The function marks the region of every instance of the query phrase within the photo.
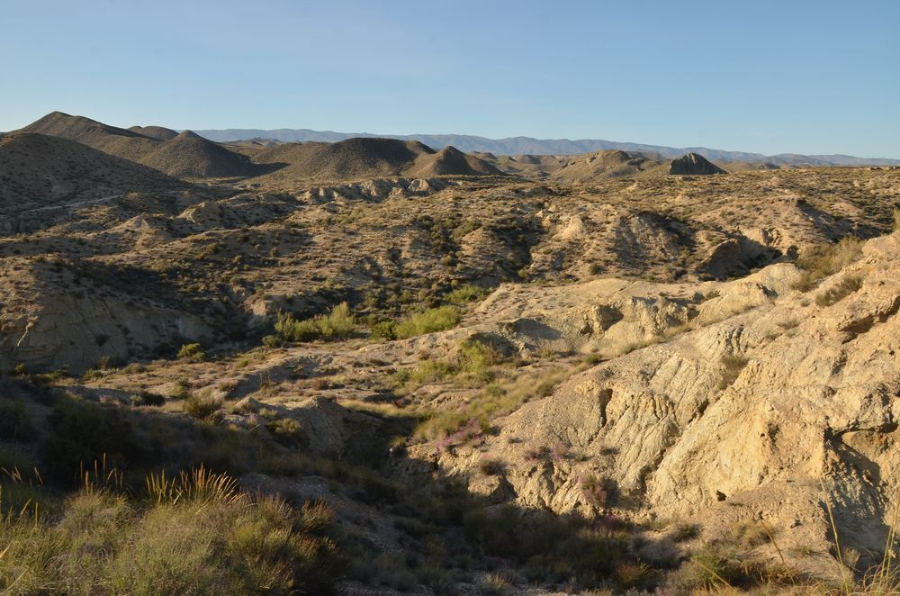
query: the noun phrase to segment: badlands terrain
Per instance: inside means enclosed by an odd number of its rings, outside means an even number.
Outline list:
[[[900,505],[900,232],[893,232],[900,199],[900,167],[806,167],[609,150],[577,155],[501,155],[432,148],[415,140],[352,138],[333,143],[242,140],[226,143],[159,127],[116,128],[82,117],[56,113],[0,138],[0,579],[2,593],[129,593],[552,594],[729,591],[812,593],[889,592],[897,587],[893,533]]]

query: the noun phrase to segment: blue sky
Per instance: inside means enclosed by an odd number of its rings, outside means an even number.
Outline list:
[[[900,158],[900,1],[636,0],[557,1],[453,0],[206,1],[130,0],[0,0],[0,131],[18,128],[53,110],[84,115],[119,126],[159,124],[173,128],[304,128],[389,134],[454,133],[499,137],[522,135],[546,138],[595,138],[676,146],[700,146],[767,153],[835,153]]]

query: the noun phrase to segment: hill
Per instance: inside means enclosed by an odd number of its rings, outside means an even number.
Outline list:
[[[67,139],[31,133],[10,134],[0,139],[0,210],[6,213],[13,213],[74,202],[95,200],[108,196],[133,191],[180,187],[182,184],[155,170],[102,152]]]
[[[167,140],[172,139],[178,136],[178,132],[164,127],[156,126],[149,126],[145,127],[139,126],[131,126],[128,130],[144,136],[161,140]]]
[[[303,180],[358,180],[369,178],[399,176],[424,177],[454,175],[503,175],[500,171],[477,157],[465,154],[451,147],[438,152],[419,142],[377,138],[355,138],[333,143],[288,143],[253,151],[253,161],[259,164],[286,164],[265,178],[270,181]]]
[[[554,179],[575,182],[594,181],[594,180],[627,176],[633,176],[655,166],[659,165],[658,162],[652,161],[641,155],[634,155],[618,150],[609,150],[578,157],[569,161],[552,175]]]
[[[160,139],[149,137],[134,131],[110,126],[82,116],[74,116],[60,112],[53,112],[16,132],[34,133],[62,138],[75,141],[106,153],[134,161],[139,161],[155,149]]]
[[[54,112],[23,128],[20,132],[34,133],[71,140],[108,154],[146,165],[171,176],[191,178],[212,177],[236,177],[260,174],[259,168],[255,168],[246,157],[189,131],[180,134],[167,128],[156,126],[141,127],[137,126],[126,129],[111,126],[80,116],[74,116],[60,112]]]
[[[182,178],[224,178],[249,176],[258,173],[259,169],[247,157],[229,150],[222,146],[201,137],[189,131],[185,131],[170,139],[159,144],[155,151],[141,159],[141,163],[172,176]]]
[[[713,164],[701,156],[695,153],[690,153],[673,160],[668,165],[668,175],[705,175],[724,174],[728,172]]]
[[[476,156],[466,154],[451,146],[447,146],[436,153],[420,156],[413,167],[404,171],[405,176],[424,178],[439,176],[495,176],[504,175],[501,171],[489,163]]]

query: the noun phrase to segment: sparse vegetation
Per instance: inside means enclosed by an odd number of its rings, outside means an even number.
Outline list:
[[[796,290],[807,291],[816,285],[818,281],[834,273],[858,260],[862,254],[862,241],[854,237],[845,237],[835,244],[816,247],[808,250],[797,260],[797,264],[803,271],[803,275],[800,281],[795,285]]]
[[[445,330],[455,327],[461,321],[461,312],[454,306],[441,306],[413,314],[398,323],[395,328],[395,334],[397,338],[404,339]]]
[[[862,276],[858,275],[847,275],[831,287],[816,296],[815,301],[817,305],[824,307],[831,306],[842,300],[851,294],[861,289],[863,282]]]
[[[334,307],[329,314],[318,316],[312,319],[297,320],[289,313],[279,313],[275,327],[277,340],[268,340],[267,345],[283,342],[307,342],[322,338],[331,340],[347,338],[355,332],[356,328],[355,318],[351,312],[347,303],[343,302]]]

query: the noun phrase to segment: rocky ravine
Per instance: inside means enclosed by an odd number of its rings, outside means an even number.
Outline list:
[[[833,545],[825,498],[833,505],[842,545],[864,552],[883,550],[889,522],[897,503],[900,452],[897,447],[900,406],[900,318],[900,282],[894,273],[900,262],[900,233],[867,242],[861,260],[830,277],[806,294],[790,288],[800,273],[790,264],[776,264],[738,282],[704,285],[709,299],[692,304],[659,296],[685,294],[686,287],[595,283],[566,290],[572,304],[551,314],[538,303],[503,309],[502,302],[517,303],[500,289],[481,309],[495,313],[482,327],[504,333],[521,348],[542,346],[563,350],[588,346],[624,350],[618,328],[642,343],[660,342],[600,363],[569,379],[548,397],[530,402],[496,423],[497,433],[484,435],[477,443],[437,452],[432,444],[415,448],[415,457],[434,461],[450,473],[472,478],[469,488],[494,500],[564,512],[606,509],[639,516],[702,520],[707,538],[743,519],[761,520],[772,526],[782,552],[807,553],[799,565],[818,570]],[[487,457],[504,462],[503,475],[486,478],[475,469]],[[602,500],[588,493],[585,486],[595,478],[605,487]],[[543,342],[531,330],[539,328],[553,340]],[[591,326],[604,319],[612,324]]]

